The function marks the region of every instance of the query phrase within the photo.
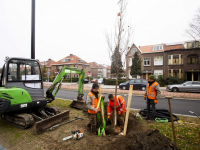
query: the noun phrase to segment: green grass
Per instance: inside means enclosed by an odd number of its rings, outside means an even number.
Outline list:
[[[193,125],[185,123],[176,123],[175,126],[175,130],[177,141],[178,147],[184,150],[200,149],[200,127],[196,125]],[[167,137],[169,137],[173,142],[173,135],[171,122],[165,123],[160,123],[154,122],[153,124],[149,124],[149,127],[154,129],[158,129],[160,133],[161,133]],[[195,123],[197,119],[195,118],[194,118],[195,122],[194,120]],[[183,122],[188,119],[184,119],[186,120],[182,120]],[[192,122],[191,120],[190,122]]]

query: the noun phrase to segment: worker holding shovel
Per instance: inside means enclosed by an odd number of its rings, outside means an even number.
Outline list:
[[[150,75],[149,78],[149,79],[146,90],[145,95],[144,94],[145,100],[147,97],[147,119],[150,123],[154,121],[155,117],[155,112],[156,112],[155,108],[155,104],[157,104],[158,97],[160,97],[160,85],[155,81],[155,77],[154,75]],[[150,113],[150,106],[152,106],[152,113]]]
[[[99,91],[98,93],[99,85],[96,83],[94,83],[92,87],[91,92],[89,92],[86,98],[86,106],[88,110],[90,120],[90,124],[89,122],[88,126],[91,126],[91,132],[95,134],[96,134],[97,128],[97,114],[100,110],[101,109],[97,109],[97,107],[100,96]],[[103,98],[104,98],[103,94],[102,97]]]
[[[124,126],[125,116],[126,109],[126,105],[125,101],[123,97],[119,95],[117,95],[116,102],[116,108],[118,116],[117,119],[118,120],[120,124],[120,127],[123,131]],[[108,102],[107,110],[108,116],[107,120],[108,119],[110,119],[112,125],[114,122],[113,123],[114,119],[114,104],[115,96],[111,94],[109,94],[107,102]]]

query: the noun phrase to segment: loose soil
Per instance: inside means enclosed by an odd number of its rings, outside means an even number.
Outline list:
[[[76,149],[81,149],[85,150],[90,149],[95,150],[106,149],[104,150],[113,149],[132,149],[137,150],[142,149],[146,150],[150,149],[157,150],[173,150],[177,149],[172,141],[168,138],[161,134],[156,130],[149,129],[148,125],[146,121],[141,121],[135,118],[134,114],[130,113],[127,131],[127,136],[119,135],[112,135],[112,134],[104,136],[99,136],[91,134],[90,129],[87,125],[89,121],[87,114],[83,111],[74,109],[69,107],[68,102],[65,102],[65,107],[61,107],[62,111],[69,109],[70,111],[70,118],[65,121],[73,120],[76,116],[85,119],[83,120],[78,120],[65,125],[58,128],[53,131],[47,131],[40,135],[34,135],[32,132],[32,128],[24,130],[18,128],[4,122],[0,121],[0,144],[8,150],[35,149],[67,150]],[[70,135],[72,130],[82,130],[84,134],[83,138],[77,140],[71,139],[66,141],[62,141],[62,137],[63,138]],[[57,102],[56,105],[61,106],[61,103]]]

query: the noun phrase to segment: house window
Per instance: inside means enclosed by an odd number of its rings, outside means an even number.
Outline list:
[[[179,70],[173,70],[173,76],[175,77],[179,77]]]
[[[77,67],[78,69],[78,64]]]
[[[179,55],[173,55],[173,64],[179,64]]]
[[[173,77],[183,78],[183,70],[181,69],[170,69],[169,72],[169,76],[175,76]]]
[[[154,59],[154,66],[161,65],[163,65],[163,56],[155,56]]]
[[[157,78],[159,75],[163,75],[163,70],[154,70],[154,74]]]
[[[189,55],[187,58],[187,64],[197,64],[197,55],[193,54],[194,55]]]
[[[61,70],[62,68],[62,66],[59,66],[58,69]]]
[[[159,50],[163,50],[163,46],[161,45],[156,45],[158,46],[153,46],[152,50],[154,51]]]
[[[71,60],[69,59],[65,59],[65,62],[69,62]]]
[[[77,79],[79,77],[78,73],[77,75]]]
[[[168,55],[168,65],[172,65],[183,64],[183,58],[181,54],[177,54],[175,55]]]
[[[171,65],[172,63],[171,55],[168,55],[168,65]]]
[[[151,61],[150,57],[144,57],[144,66],[150,66],[150,59]]]
[[[132,51],[132,55],[134,55],[136,51],[136,48],[133,48]]]
[[[132,58],[129,58],[129,67],[133,66],[132,65]]]

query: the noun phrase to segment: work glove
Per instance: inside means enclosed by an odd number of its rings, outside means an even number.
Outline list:
[[[118,111],[118,115],[121,115],[121,111]]]
[[[109,115],[107,118],[107,121],[110,117]]]
[[[157,104],[159,102],[156,100],[154,100],[154,103]]]
[[[148,95],[144,95],[144,100],[146,100],[147,96]]]

